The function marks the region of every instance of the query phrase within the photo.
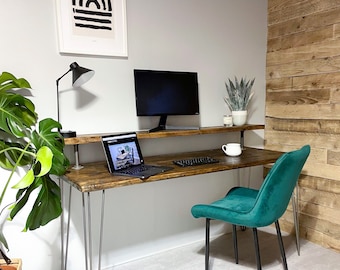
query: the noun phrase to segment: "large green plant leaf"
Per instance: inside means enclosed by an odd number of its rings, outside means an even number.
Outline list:
[[[36,176],[36,177],[40,177],[46,174],[51,170],[52,164],[53,153],[52,152],[47,146],[42,146],[37,153],[36,158],[36,162],[38,163],[39,162],[40,164],[39,169],[40,167],[40,171]],[[32,184],[35,178],[34,171],[35,167],[31,169],[30,169],[22,179],[15,185],[11,188],[18,189],[22,189],[27,187]]]
[[[20,95],[17,95],[13,93],[4,92],[0,92],[0,129],[19,138],[26,135],[28,129],[35,125],[38,117],[33,103],[28,99]]]
[[[42,177],[37,177],[33,183],[27,188],[20,190],[17,194],[17,202],[12,209],[10,213],[10,218],[13,219],[16,215],[26,204],[29,198],[32,193],[36,188],[41,187],[40,191],[28,216],[24,230],[25,231],[30,230],[34,230],[40,227],[45,225],[52,220],[60,216],[62,212],[61,201],[61,195],[59,186],[48,176],[50,175],[45,175]]]
[[[23,78],[17,78],[13,75],[7,72],[3,72],[0,76],[0,128],[6,132],[20,138],[25,136],[26,130],[31,128],[37,121],[38,117],[35,111],[35,107],[33,103],[28,99],[19,94],[14,93],[16,90],[24,88],[31,88],[30,84]]]
[[[13,219],[16,215],[26,204],[31,194],[36,188],[40,187],[40,190],[33,207],[27,219],[26,223],[25,230],[34,230],[46,224],[53,219],[58,217],[61,213],[61,207],[60,190],[59,188],[50,177],[48,174],[63,175],[70,164],[63,152],[64,144],[63,138],[58,131],[53,131],[61,127],[60,123],[52,119],[48,118],[39,122],[39,128],[31,133],[31,141],[37,150],[38,149],[37,161],[34,166],[35,178],[33,184],[18,191],[17,196],[17,201],[11,211],[10,216]],[[39,151],[44,148],[48,148],[53,154],[51,166],[48,173],[43,168],[46,162],[51,155],[48,151]],[[44,170],[45,175],[40,176],[42,169]],[[44,161],[44,165],[40,163]]]
[[[0,140],[0,167],[3,168],[8,169],[12,169],[14,167],[13,163],[9,160],[7,154],[7,150],[9,147],[5,142]]]
[[[23,150],[27,144],[27,142],[20,143],[14,142],[16,143],[12,143],[11,140],[6,141],[6,138],[1,137],[1,132],[0,135],[0,167],[11,170],[13,169],[16,162],[18,162],[17,165],[21,167],[27,165],[32,164],[34,157],[30,153],[34,153],[36,151],[35,150],[28,147],[27,151],[30,152],[25,154],[20,158],[20,156]]]
[[[41,165],[39,174],[36,176],[40,177],[50,172],[52,165],[53,154],[50,148],[46,146],[44,146],[40,148],[37,154],[37,163],[38,161]]]
[[[52,166],[50,172],[52,174],[60,176],[64,174],[69,165],[69,161],[66,157],[63,152],[64,146],[64,140],[58,131],[53,131],[61,128],[60,123],[52,119],[48,118],[39,122],[39,131],[32,132],[31,142],[35,145],[37,149],[39,149],[44,146],[46,146],[52,150],[53,156]]]
[[[22,189],[27,187],[32,184],[35,178],[33,169],[30,169],[22,179],[16,184],[11,188],[18,189]]]
[[[3,72],[0,76],[0,92],[3,92],[11,89],[22,88],[31,88],[30,84],[29,83],[26,79],[22,78],[17,78],[13,75],[12,74],[7,72]]]

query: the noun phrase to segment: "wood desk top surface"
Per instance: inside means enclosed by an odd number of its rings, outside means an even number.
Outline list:
[[[145,164],[151,164],[169,166],[174,168],[171,170],[151,177],[143,181],[138,178],[122,176],[112,176],[109,172],[105,161],[83,164],[84,168],[80,170],[76,170],[70,169],[65,175],[65,180],[81,192],[89,192],[137,184],[148,182],[164,180],[181,177],[208,173],[234,169],[254,166],[263,165],[275,162],[282,153],[281,152],[252,148],[245,148],[240,156],[236,157],[229,157],[225,155],[221,149],[181,153],[177,154],[169,154],[149,157],[145,157]],[[204,165],[182,167],[172,164],[173,160],[183,159],[202,156],[209,156],[218,159],[219,163]]]

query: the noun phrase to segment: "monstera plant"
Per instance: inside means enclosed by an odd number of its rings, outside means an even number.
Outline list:
[[[3,172],[8,171],[8,173],[1,173],[0,178],[0,210],[1,215],[7,215],[7,219],[12,220],[24,208],[29,200],[34,200],[32,208],[28,210],[28,214],[23,231],[34,230],[48,223],[61,215],[62,211],[60,188],[51,177],[51,175],[60,176],[64,174],[69,165],[69,161],[63,152],[64,146],[64,141],[58,130],[62,129],[60,123],[54,120],[49,118],[38,121],[38,116],[34,105],[30,99],[20,93],[24,89],[31,92],[31,87],[28,81],[22,78],[17,78],[9,72],[3,72],[0,76],[0,168]],[[10,198],[11,204],[5,204],[5,197],[10,195],[9,189],[17,189],[15,198]],[[4,234],[0,230],[0,240],[2,247],[9,248]]]

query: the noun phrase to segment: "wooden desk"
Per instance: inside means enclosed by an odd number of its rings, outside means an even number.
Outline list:
[[[245,148],[241,155],[237,157],[229,157],[225,155],[221,149],[192,152],[154,156],[145,158],[146,164],[155,164],[168,166],[172,166],[174,169],[151,177],[144,181],[138,178],[127,177],[123,176],[114,176],[109,173],[105,162],[99,162],[84,164],[84,168],[80,170],[74,170],[70,169],[65,175],[65,179],[70,185],[69,205],[71,200],[71,185],[82,192],[84,228],[85,253],[86,269],[92,270],[92,245],[91,218],[90,193],[94,191],[102,191],[102,202],[99,247],[99,252],[98,269],[101,269],[101,252],[103,233],[104,207],[105,203],[105,190],[107,189],[155,181],[168,180],[175,178],[209,173],[267,164],[275,162],[282,153],[280,152],[251,148]],[[217,159],[221,162],[212,164],[186,167],[180,167],[173,164],[172,160],[190,158],[199,156],[209,156]],[[62,239],[62,264],[66,269],[67,251],[68,247],[66,243],[66,256],[64,253],[64,245]],[[69,228],[69,218],[68,220],[67,228]],[[69,234],[67,230],[67,239]],[[63,223],[64,217],[61,218]]]
[[[247,167],[262,165],[275,162],[278,157],[283,153],[279,152],[252,148],[245,148],[240,156],[236,157],[229,157],[225,155],[221,149],[192,152],[188,152],[179,154],[172,154],[148,157],[145,157],[146,164],[153,164],[173,167],[174,169],[151,177],[143,181],[142,179],[123,176],[114,176],[109,173],[106,162],[97,162],[85,164],[84,168],[81,170],[74,170],[70,169],[66,174],[65,180],[81,192],[89,192],[130,185],[146,182],[158,181],[181,177],[208,173]],[[209,156],[217,159],[221,162],[212,164],[196,166],[182,167],[177,166],[172,163],[173,160],[195,157],[199,157],[200,156]]]

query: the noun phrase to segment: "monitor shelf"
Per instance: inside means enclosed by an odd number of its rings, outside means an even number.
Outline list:
[[[155,132],[141,131],[137,131],[137,137],[140,139],[149,139],[169,137],[184,136],[188,136],[209,134],[213,134],[235,132],[240,132],[250,130],[257,130],[264,129],[264,125],[260,124],[256,125],[257,124],[247,124],[249,125],[226,127],[222,126],[208,127],[202,127],[198,129],[178,130],[164,130]],[[93,143],[97,143],[101,141],[102,136],[116,133],[118,132],[111,132],[113,133],[91,134],[79,135],[76,137],[69,138],[65,138],[65,145],[76,145]]]

